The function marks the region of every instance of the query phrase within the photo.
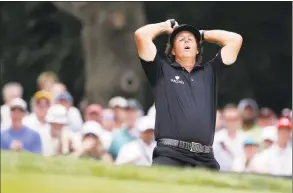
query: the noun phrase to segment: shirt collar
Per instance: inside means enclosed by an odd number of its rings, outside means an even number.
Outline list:
[[[178,63],[175,61],[169,65],[173,66],[172,67],[176,68],[180,69],[178,68],[183,68],[184,70],[184,67],[183,67]],[[197,69],[201,69],[205,67],[204,66],[202,63],[196,63],[195,66],[192,71]]]

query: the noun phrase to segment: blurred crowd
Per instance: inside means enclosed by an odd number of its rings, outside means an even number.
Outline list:
[[[156,111],[154,105],[145,113],[140,103],[135,99],[128,99],[118,96],[112,98],[106,107],[96,104],[90,104],[82,109],[75,108],[73,98],[67,88],[53,72],[43,72],[37,80],[38,90],[27,103],[23,98],[23,88],[19,82],[8,82],[2,89],[4,103],[1,107],[1,149],[12,151],[26,151],[47,156],[67,156],[89,158],[119,165],[126,164],[150,166],[152,162],[152,152],[156,145],[154,138],[155,117]],[[244,172],[286,176],[292,176],[292,110],[286,109],[277,114],[269,108],[259,108],[257,103],[252,99],[243,99],[238,105],[230,104],[217,111],[216,129],[214,145],[214,154],[221,167],[221,171]]]

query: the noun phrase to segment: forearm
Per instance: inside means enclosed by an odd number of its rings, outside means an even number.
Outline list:
[[[142,27],[137,30],[136,29],[135,35],[138,36],[143,37],[143,38],[152,40],[154,39],[161,34],[162,34],[166,33],[167,27],[168,29],[168,24],[165,22],[159,22],[161,23],[149,24]]]
[[[222,30],[206,30],[208,31],[204,31],[204,40],[210,43],[215,43],[222,47],[223,47],[231,43],[233,43],[236,41],[242,41],[242,36],[236,33]]]

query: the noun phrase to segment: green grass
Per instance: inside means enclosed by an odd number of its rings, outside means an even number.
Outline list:
[[[154,167],[150,168],[146,167],[134,167],[128,166],[118,167],[90,160],[82,160],[68,157],[48,158],[22,153],[9,153],[1,151],[1,193],[78,193],[82,192],[89,193],[145,193],[184,193],[194,192],[221,193],[274,193],[272,192],[288,193],[292,191],[290,180],[256,176],[251,175],[229,174],[224,174],[207,171],[190,169],[159,167]]]

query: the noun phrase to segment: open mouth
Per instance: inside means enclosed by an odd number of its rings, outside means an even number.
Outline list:
[[[190,46],[185,46],[184,48],[185,50],[189,50],[190,48]]]

